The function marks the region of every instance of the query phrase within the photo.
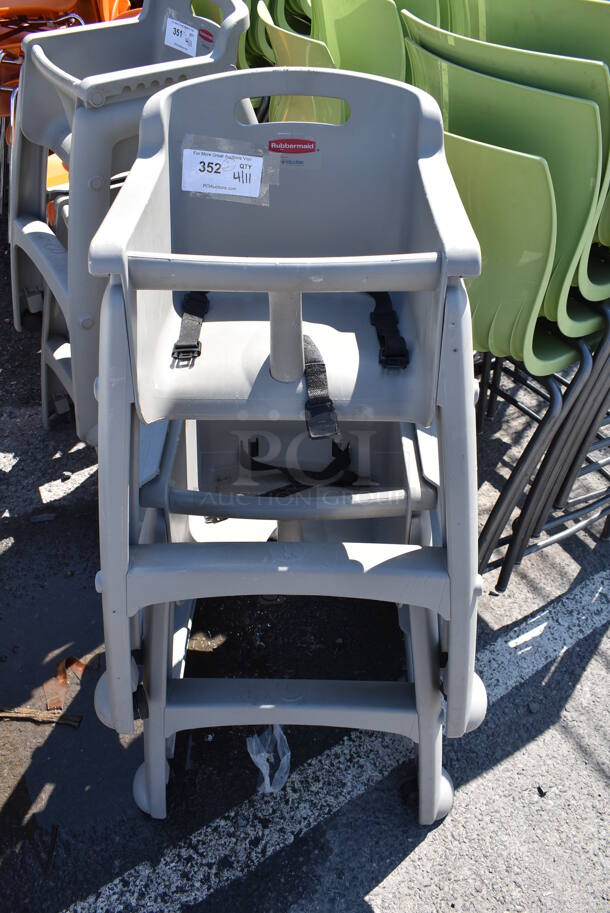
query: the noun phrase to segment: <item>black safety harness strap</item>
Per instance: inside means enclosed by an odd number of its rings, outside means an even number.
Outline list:
[[[189,291],[186,295],[183,302],[183,310],[179,336],[174,344],[172,352],[172,358],[179,362],[191,361],[200,356],[201,352],[200,334],[203,321],[209,309],[209,299],[206,291]]]
[[[379,343],[379,362],[383,367],[405,369],[409,363],[409,355],[405,341],[399,331],[397,315],[392,306],[391,298],[387,292],[375,292],[371,294],[375,302],[375,307],[370,316],[370,322],[375,327]]]
[[[304,357],[304,373],[307,396],[305,407],[305,417],[309,438],[314,439],[331,437],[336,438],[339,433],[338,422],[333,402],[330,397],[325,363],[316,345],[309,336],[303,335]]]

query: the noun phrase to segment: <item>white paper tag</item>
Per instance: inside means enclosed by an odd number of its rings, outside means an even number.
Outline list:
[[[263,165],[263,156],[252,156],[225,152],[193,149],[183,149],[182,191],[254,198],[258,198],[260,193]]]
[[[196,56],[198,32],[196,28],[187,25],[176,19],[168,17],[166,22],[165,39],[165,45],[180,51],[190,56]]]

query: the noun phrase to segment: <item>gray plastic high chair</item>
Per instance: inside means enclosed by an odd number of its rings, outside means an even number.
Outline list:
[[[44,301],[46,334],[42,340],[43,418],[47,417],[53,395],[68,393],[75,406],[77,432],[84,441],[96,444],[97,409],[93,391],[98,359],[99,309],[105,283],[89,275],[87,268],[88,247],[111,202],[111,177],[129,169],[136,153],[139,120],[145,100],[161,88],[201,75],[231,69],[235,64],[239,38],[248,25],[248,10],[242,0],[217,0],[225,18],[221,24],[193,15],[190,0],[148,0],[137,20],[128,20],[29,36],[25,42],[11,161],[10,230],[13,311],[15,327],[20,329],[22,308],[41,310]],[[63,246],[46,220],[46,167],[48,150],[55,152],[69,169],[69,230],[67,247]]]
[[[440,111],[428,94],[394,81],[339,71],[277,68],[208,77],[160,92],[143,109],[138,158],[90,248],[90,270],[108,282],[101,313],[99,396],[99,487],[101,571],[96,581],[102,594],[107,668],[95,692],[99,718],[122,734],[133,731],[134,703],[144,719],[144,761],[133,783],[138,806],[159,819],[166,815],[167,758],[177,731],[201,727],[285,723],[356,727],[400,733],[419,743],[419,818],[428,824],[449,813],[454,789],[442,766],[442,693],[446,694],[446,733],[456,738],[479,725],[486,711],[485,688],[474,672],[477,594],[477,496],[471,322],[462,278],[480,270],[480,251],[446,164]],[[322,595],[396,602],[412,659],[413,679],[406,682],[180,679],[190,605],[199,597],[273,593]],[[347,123],[248,123],[235,113],[241,99],[285,94],[341,98],[350,108]],[[143,618],[143,667],[139,669],[131,649],[130,624]]]

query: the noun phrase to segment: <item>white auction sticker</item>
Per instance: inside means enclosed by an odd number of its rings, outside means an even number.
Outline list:
[[[183,149],[182,191],[254,198],[259,198],[263,167],[263,156],[254,156],[225,152],[194,149]]]
[[[197,29],[187,25],[173,18],[168,17],[166,22],[165,39],[165,45],[180,51],[191,56],[196,56],[198,31]]]

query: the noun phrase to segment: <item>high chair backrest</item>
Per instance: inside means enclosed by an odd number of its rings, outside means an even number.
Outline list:
[[[162,0],[146,0],[138,19],[129,19],[57,32],[29,36],[24,42],[26,76],[22,81],[22,130],[31,141],[55,148],[62,137],[70,135],[75,110],[79,105],[96,111],[115,102],[136,103],[165,85],[195,76],[206,70],[227,69],[235,65],[239,37],[248,24],[248,9],[241,0],[217,0],[224,17],[221,25],[193,14],[190,0],[177,0],[170,6]],[[191,50],[186,52],[187,41],[191,39]],[[182,37],[173,35],[182,31]]]

